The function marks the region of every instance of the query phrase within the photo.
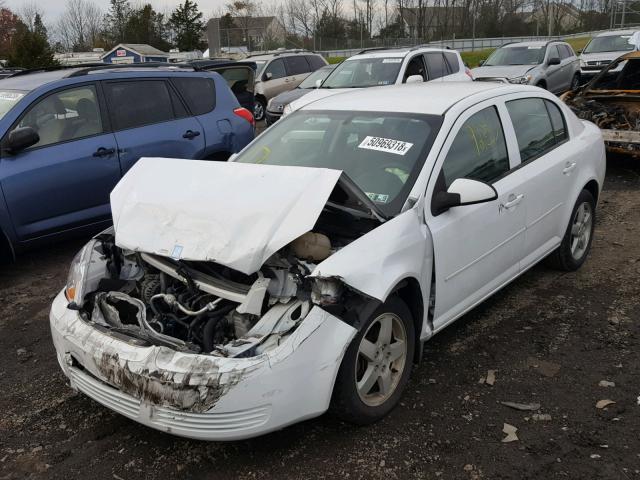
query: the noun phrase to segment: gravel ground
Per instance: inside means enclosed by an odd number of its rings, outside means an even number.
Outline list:
[[[640,164],[631,160],[610,159],[607,181],[598,212],[596,236],[590,258],[579,272],[567,274],[537,266],[428,343],[424,360],[416,368],[400,406],[378,424],[364,428],[344,424],[326,415],[260,438],[235,443],[207,443],[181,439],[143,427],[112,412],[68,388],[55,360],[47,319],[50,302],[64,283],[69,262],[84,241],[70,242],[26,255],[0,273],[0,350],[5,355],[0,365],[0,478],[87,478],[104,479],[173,478],[228,478],[532,479],[617,479],[640,478],[640,282]],[[499,402],[540,403],[537,411],[519,411]],[[502,443],[504,423],[517,427],[517,441]],[[491,369],[495,374],[493,386],[483,382]],[[607,399],[616,403],[597,409],[596,402]],[[599,386],[603,380],[616,386]]]

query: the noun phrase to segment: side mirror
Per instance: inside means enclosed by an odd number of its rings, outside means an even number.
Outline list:
[[[464,178],[457,178],[450,186],[446,192],[442,191],[437,193],[434,198],[433,210],[435,215],[443,213],[451,208],[461,206],[470,205],[492,201],[498,198],[497,192],[494,187],[481,181]]]
[[[322,86],[322,81],[323,80],[319,79],[315,81],[315,86],[316,88],[320,88],[321,84]]]
[[[263,79],[264,81],[268,81],[272,79],[273,78],[273,74],[270,72],[268,72],[264,74]]]
[[[549,66],[558,65],[562,62],[561,61],[559,57],[553,57],[549,59],[547,63]]]
[[[7,139],[3,145],[4,149],[12,153],[18,152],[38,143],[40,140],[38,133],[30,126],[13,129],[9,134]]]
[[[481,60],[478,62],[478,66],[480,66],[485,65],[483,64],[487,61],[485,60]]]
[[[578,55],[582,54],[583,50],[584,49],[579,49],[578,51],[577,49],[577,53]]]
[[[412,75],[408,77],[405,83],[407,84],[414,83],[423,83],[424,81],[423,77],[420,75]]]

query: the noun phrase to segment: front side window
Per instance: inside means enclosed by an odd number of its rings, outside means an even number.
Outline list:
[[[543,63],[545,52],[545,47],[541,46],[515,46],[513,47],[503,47],[496,50],[491,54],[483,66],[497,66],[520,65],[535,65]]]
[[[583,51],[584,54],[610,52],[621,52],[634,50],[634,45],[629,43],[631,36],[630,34],[626,35],[612,35],[597,37],[593,38],[587,45]]]
[[[111,113],[114,130],[121,130],[168,121],[174,119],[173,103],[166,82],[154,80],[111,82],[105,84],[105,91],[109,109]]]
[[[90,136],[102,133],[102,123],[96,91],[93,85],[65,90],[49,95],[32,106],[20,121],[17,127],[32,127],[38,134],[41,140],[30,148],[35,148]]]
[[[332,69],[324,67],[312,73],[303,80],[297,88],[304,89],[314,89],[318,87],[318,82],[322,83],[327,77],[331,73]]]
[[[402,57],[378,57],[374,58],[363,58],[345,61],[337,67],[330,76],[326,79],[321,88],[353,88],[379,86],[389,85],[394,84],[398,76],[403,61]]]
[[[548,55],[547,59],[558,58],[562,58],[559,52],[558,46],[554,45],[553,45],[549,47]]]
[[[322,111],[307,111],[301,110],[279,121],[260,136],[237,157],[238,162],[337,169],[344,171],[358,187],[372,199],[386,215],[394,215],[399,212],[424,162],[442,121],[441,116],[429,115],[416,115],[370,112]]]
[[[427,73],[422,55],[417,55],[411,59],[407,65],[404,75],[403,82],[406,82],[409,77],[414,76],[418,76],[422,77],[423,81],[427,81]]]
[[[426,53],[425,56],[426,61],[430,80],[440,78],[449,74],[445,57],[443,53]]]
[[[447,189],[457,178],[467,178],[490,183],[505,173],[509,171],[509,162],[504,135],[498,114],[493,106],[477,112],[466,120],[458,132],[445,158],[442,169]]]
[[[525,163],[534,159],[542,155],[555,146],[556,142],[554,131],[544,100],[540,98],[528,98],[506,102],[506,106],[513,124],[520,152],[521,159],[521,163]]]
[[[272,62],[266,67],[265,71],[265,75],[271,74],[271,80],[275,79],[284,78],[287,74],[284,63],[283,59],[277,59]]]

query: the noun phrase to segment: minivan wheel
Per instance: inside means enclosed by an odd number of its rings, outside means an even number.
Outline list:
[[[574,271],[581,267],[588,255],[592,242],[595,225],[595,201],[591,193],[586,190],[582,190],[574,206],[569,223],[561,244],[548,258],[548,263],[555,268],[566,271]]]
[[[266,103],[263,99],[259,98],[256,98],[254,108],[254,117],[255,121],[261,121],[264,119],[265,115],[266,107]]]
[[[331,408],[338,417],[347,422],[364,425],[380,420],[396,406],[409,379],[415,347],[415,336],[412,316],[406,304],[398,298],[392,297],[379,307],[374,312],[364,323],[348,348],[346,352],[339,370],[334,389]]]

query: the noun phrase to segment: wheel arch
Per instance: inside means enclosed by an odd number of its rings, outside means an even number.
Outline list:
[[[407,306],[412,314],[413,320],[415,342],[414,357],[413,359],[414,363],[419,363],[422,356],[422,348],[421,335],[425,309],[424,308],[425,303],[419,281],[414,277],[406,277],[396,284],[389,295],[394,295],[401,299]]]
[[[599,185],[597,181],[595,179],[591,179],[584,185],[583,190],[586,190],[590,192],[594,198],[596,204],[598,203],[598,199],[600,191]]]

